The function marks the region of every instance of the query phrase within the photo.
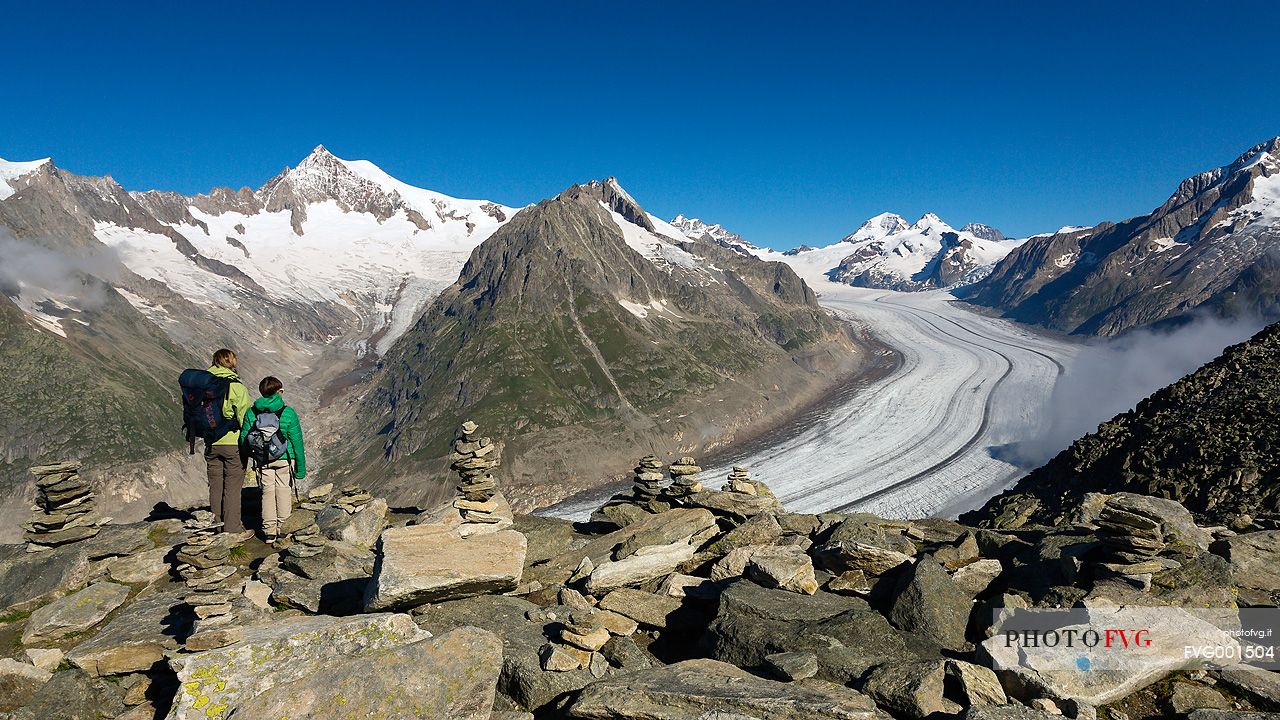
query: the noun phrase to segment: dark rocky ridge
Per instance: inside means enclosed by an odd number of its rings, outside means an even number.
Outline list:
[[[1253,200],[1257,183],[1280,172],[1280,136],[1249,149],[1229,165],[1185,179],[1171,197],[1152,213],[1116,223],[1104,222],[1093,228],[1032,238],[1001,261],[987,278],[971,287],[967,300],[997,309],[1010,318],[1078,334],[1117,335],[1131,328],[1177,317],[1203,305],[1223,314],[1259,313],[1273,320],[1280,315],[1280,287],[1274,279],[1280,240],[1280,222],[1275,215],[1235,212]]]
[[[1134,410],[1112,418],[1018,482],[1015,487],[988,501],[982,509],[964,516],[964,521],[998,527],[1019,527],[1030,524],[1060,524],[1072,520],[1087,493],[1127,491],[1170,498],[1184,504],[1204,524],[1248,525],[1255,517],[1280,518],[1280,358],[1280,324],[1272,324],[1246,342],[1227,348],[1220,357],[1139,403]]]

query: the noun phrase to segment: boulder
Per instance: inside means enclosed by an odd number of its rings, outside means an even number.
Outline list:
[[[1217,668],[1215,673],[1219,680],[1239,692],[1261,701],[1263,704],[1280,709],[1280,674],[1256,666],[1243,664],[1233,664]]]
[[[31,664],[38,668],[52,672],[57,669],[65,656],[64,651],[55,648],[51,649],[27,648],[25,653]]]
[[[664,512],[649,514],[638,522],[602,536],[586,539],[573,535],[571,523],[543,518],[539,524],[545,530],[546,540],[537,542],[538,546],[567,546],[531,565],[524,581],[540,581],[546,588],[566,584],[586,557],[593,567],[612,559],[616,551],[632,537],[638,534],[658,531],[659,527],[674,523],[681,527],[705,523],[705,512],[698,509],[678,508]],[[530,525],[527,519],[521,518],[520,526]],[[539,547],[539,555],[547,555],[546,551]]]
[[[1280,529],[1260,532],[1248,533],[1224,539],[1215,548],[1220,546],[1223,554],[1229,562],[1232,580],[1237,586],[1271,592],[1280,591]]]
[[[90,560],[128,556],[155,548],[157,544],[169,549],[183,538],[181,522],[173,519],[150,522],[140,522],[124,524],[109,524],[101,527],[91,543],[85,543],[85,553]],[[153,543],[153,537],[157,539],[159,543]]]
[[[975,597],[985,591],[1000,574],[1003,568],[999,560],[991,559],[981,559],[961,567],[952,574],[953,581],[968,595]]]
[[[1199,683],[1183,682],[1174,683],[1168,699],[1168,710],[1173,714],[1179,716],[1186,715],[1197,709],[1209,709],[1228,710],[1232,709],[1231,703],[1220,693],[1211,687]]]
[[[168,717],[172,720],[208,720],[236,709],[241,703],[261,695],[278,686],[285,686],[359,659],[381,659],[388,651],[423,639],[425,635],[406,614],[381,613],[345,618],[319,616],[278,618],[243,628],[243,640],[232,645],[191,655],[179,655],[169,660],[181,686]],[[243,713],[246,718],[268,716]],[[371,677],[365,681],[376,684],[376,679]]]
[[[666,523],[648,523],[638,528],[634,534],[622,541],[614,552],[614,559],[619,560],[632,556],[644,548],[651,546],[666,546],[683,542],[689,545],[689,539],[701,535],[707,531],[716,528],[715,517],[708,510],[693,510],[689,512],[676,514]]]
[[[1045,697],[1060,700],[1072,699],[1094,706],[1102,706],[1129,695],[1180,670],[1201,664],[1203,660],[1185,652],[1187,647],[1219,647],[1227,657],[1214,660],[1229,664],[1238,662],[1241,647],[1231,633],[1183,609],[1171,607],[1117,607],[1113,606],[1071,610],[1068,614],[1051,619],[1060,639],[1056,644],[1021,642],[1024,628],[1043,627],[1046,618],[1039,614],[1013,614],[981,647],[981,654],[990,660],[1008,694],[1023,700]],[[1069,644],[1061,639],[1071,636],[1083,637],[1083,632],[1100,628],[1147,630],[1139,641],[1131,637],[1122,650],[1096,642],[1093,648],[1080,641]],[[1113,638],[1113,646],[1123,643],[1118,637]]]
[[[58,640],[70,634],[85,631],[101,622],[110,613],[125,602],[130,592],[129,586],[103,581],[92,585],[38,609],[29,617],[22,636],[22,644],[31,645]]]
[[[903,532],[907,527],[906,523],[887,520],[869,513],[859,512],[848,515],[832,529],[825,539],[828,544],[863,544],[897,552],[910,556],[917,554],[915,544]]]
[[[648,651],[642,648],[630,637],[614,637],[601,648],[600,653],[612,666],[625,670],[645,669],[660,664]]]
[[[765,512],[775,512],[781,509],[781,504],[775,497],[757,496],[742,493],[705,490],[680,499],[685,506],[693,508],[702,508],[737,521],[743,521]]]
[[[952,659],[947,661],[946,674],[954,683],[964,706],[981,705],[1002,705],[1009,701],[995,672],[987,667],[967,662]]]
[[[842,573],[828,581],[826,588],[829,592],[850,595],[866,596],[870,593],[871,587],[866,575],[862,570],[850,570]]]
[[[84,585],[90,574],[91,566],[85,546],[92,543],[74,543],[38,553],[27,553],[25,544],[0,545],[0,615],[31,610]]]
[[[819,668],[816,654],[809,652],[784,652],[764,656],[765,664],[774,675],[785,681],[802,680],[816,676]]]
[[[373,572],[375,562],[374,553],[361,547],[340,542],[328,544],[319,554],[304,558],[273,554],[264,559],[258,568],[257,575],[269,588],[271,600],[279,604],[316,613],[335,615],[349,615],[360,611],[363,607],[365,591]]]
[[[502,644],[492,633],[472,627],[463,627],[433,638],[383,650],[368,656],[337,660],[316,668],[304,677],[278,684],[264,692],[237,704],[231,715],[232,720],[262,718],[321,717],[343,706],[377,713],[379,720],[409,720],[426,717],[465,720],[489,720],[502,663]]]
[[[912,556],[898,551],[856,541],[827,542],[814,550],[814,557],[820,567],[834,574],[857,570],[877,577],[912,561]]]
[[[117,685],[92,678],[80,669],[73,668],[56,672],[39,689],[22,708],[5,716],[7,720],[98,720],[115,717],[124,711],[121,689]]]
[[[971,532],[965,532],[953,542],[942,546],[933,552],[934,560],[950,571],[955,571],[974,562],[979,560],[979,550],[976,536]]]
[[[1280,720],[1280,713],[1266,712],[1256,712],[1225,710],[1201,709],[1192,712],[1187,716],[1187,720]]]
[[[52,672],[8,658],[2,658],[0,662],[0,712],[16,710],[29,702],[46,682],[52,677]]]
[[[727,553],[737,548],[753,545],[773,545],[782,537],[783,531],[773,513],[761,513],[729,531],[712,545],[710,549],[718,553]]]
[[[374,498],[352,514],[337,506],[330,506],[316,514],[316,522],[319,527],[321,535],[331,540],[342,542],[358,547],[371,548],[377,541],[383,529],[388,508],[386,500],[382,498]]]
[[[680,565],[693,557],[695,548],[685,539],[666,545],[650,545],[641,547],[634,553],[621,560],[603,562],[595,566],[584,585],[586,592],[595,595],[605,594],[614,589],[638,584],[662,577],[675,571]]]
[[[498,682],[498,691],[524,708],[535,710],[548,705],[557,698],[580,689],[594,679],[588,670],[576,670],[565,672],[543,672],[539,655],[541,648],[553,638],[559,623],[530,622],[526,616],[541,609],[522,598],[484,595],[425,606],[414,612],[421,612],[416,621],[422,628],[439,635],[460,627],[471,626],[489,630],[501,640],[503,648],[502,670]]]
[[[818,587],[812,562],[806,552],[795,546],[781,546],[774,549],[778,552],[757,553],[752,556],[747,566],[747,576],[763,586],[777,588],[797,593],[812,595],[817,591]]]
[[[920,661],[887,663],[874,668],[863,683],[863,691],[875,700],[877,705],[898,715],[910,718],[923,718],[935,712],[941,713],[948,709],[948,703],[943,698],[945,669],[943,660],[924,660]]]
[[[148,670],[163,658],[167,650],[177,650],[179,637],[185,637],[190,625],[189,610],[183,600],[186,594],[185,587],[140,595],[122,609],[100,630],[91,638],[71,649],[66,659],[92,676],[116,675]]]
[[[805,684],[785,683],[761,679],[732,665],[712,660],[689,660],[668,666],[635,671],[589,684],[567,709],[567,717],[585,720],[687,720],[693,718],[747,720],[865,720],[883,717],[869,698],[846,688],[810,680]]]
[[[895,595],[887,616],[896,628],[918,634],[947,649],[962,650],[966,644],[965,633],[972,606],[972,597],[958,586],[936,561],[926,557],[919,560],[900,578]]]
[[[110,560],[107,564],[107,575],[112,581],[128,584],[154,582],[164,577],[169,573],[171,566],[167,558],[172,549],[171,547],[159,547]]]
[[[635,589],[621,588],[608,593],[599,601],[599,608],[620,614],[642,625],[653,628],[666,629],[676,617],[682,606],[680,601],[671,597],[658,595]]]
[[[513,529],[462,538],[444,526],[418,525],[385,530],[379,540],[373,577],[366,587],[363,606],[366,612],[400,608],[487,593],[499,593],[514,589],[520,583],[527,545],[525,536]]]
[[[705,652],[711,657],[742,667],[758,667],[764,664],[766,656],[778,652],[813,652],[818,658],[819,678],[845,683],[856,681],[871,667],[892,660],[916,660],[937,656],[939,649],[926,641],[894,629],[883,616],[861,599],[835,595],[820,591],[811,596],[764,588],[750,581],[740,580],[729,585],[722,594],[717,613],[704,634]]]

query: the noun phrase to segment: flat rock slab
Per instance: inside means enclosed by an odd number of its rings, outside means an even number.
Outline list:
[[[586,720],[687,720],[691,718],[732,718],[736,720],[864,720],[888,717],[878,711],[869,698],[846,688],[828,683],[783,683],[759,678],[734,666],[712,660],[687,660],[668,666],[635,671],[588,685],[568,709],[568,717]]]
[[[170,662],[180,681],[180,688],[168,717],[172,720],[214,720],[225,717],[241,704],[270,690],[311,676],[342,661],[364,658],[423,639],[425,635],[406,614],[380,613],[349,618],[313,617],[294,617],[272,620],[243,628],[241,641],[231,646],[195,654],[174,657]],[[245,719],[269,716],[244,714]]]
[[[618,588],[635,585],[671,574],[683,563],[693,558],[695,550],[687,538],[667,545],[650,545],[642,547],[622,560],[604,562],[593,569],[585,584],[585,590],[590,594],[601,595]]]
[[[419,525],[385,530],[379,540],[373,577],[366,588],[364,607],[366,612],[412,607],[426,603],[490,593],[501,593],[514,589],[521,579],[527,547],[525,535],[513,530],[462,537],[447,527],[432,525]]]
[[[1179,670],[1200,664],[1203,660],[1187,656],[1186,647],[1221,647],[1226,656],[1214,660],[1225,665],[1239,663],[1240,643],[1228,632],[1186,610],[1170,607],[1132,607],[1079,610],[1079,617],[1059,620],[1055,627],[1062,638],[1069,632],[1079,633],[1100,628],[1147,628],[1144,639],[1120,650],[1097,643],[1091,649],[1078,642],[1069,647],[1063,641],[1052,647],[1020,641],[1021,629],[1043,621],[1039,616],[1013,614],[998,630],[997,634],[982,643],[982,651],[992,661],[1006,691],[1022,700],[1043,697],[1054,699],[1073,699],[1095,706],[1102,706],[1131,694]],[[1113,644],[1120,647],[1118,638]]]
[[[34,645],[58,640],[70,634],[87,630],[100,622],[110,613],[125,602],[131,590],[128,586],[110,582],[99,582],[60,599],[33,612],[27,622],[22,638],[23,645]]]
[[[374,652],[364,657],[334,661],[299,679],[280,684],[235,706],[230,718],[237,719],[340,716],[347,707],[383,720],[413,720],[421,718],[448,718],[452,720],[489,720],[502,664],[502,643],[494,634],[474,627],[464,627],[434,638]]]
[[[83,542],[38,553],[27,553],[24,544],[14,545],[0,545],[0,615],[31,610],[83,585],[89,577],[91,565]]]
[[[172,547],[160,547],[109,560],[107,566],[108,576],[114,581],[127,584],[138,583],[149,583],[160,579],[170,572],[171,566],[167,559]]]
[[[187,591],[183,588],[139,596],[127,605],[92,638],[71,649],[66,656],[68,660],[91,676],[115,675],[147,670],[163,659],[166,650],[177,649],[177,638],[184,636],[187,630],[186,608],[183,599]]]
[[[633,537],[640,535],[652,537],[663,534],[662,528],[669,526],[686,527],[706,526],[709,515],[705,510],[680,508],[665,512],[649,515],[638,522],[608,534],[593,538],[582,544],[572,543],[570,548],[551,556],[544,562],[531,569],[525,581],[537,580],[547,587],[562,585],[575,570],[584,557],[589,558],[596,567],[611,559],[617,551]]]

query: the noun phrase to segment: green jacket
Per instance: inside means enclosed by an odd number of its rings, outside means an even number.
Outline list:
[[[251,404],[251,399],[248,391],[235,372],[227,368],[219,366],[213,366],[207,370],[216,376],[232,380],[229,386],[228,393],[223,409],[223,416],[227,418],[235,418],[243,429],[245,415]],[[232,430],[212,444],[214,445],[238,445],[240,432]]]
[[[287,407],[279,393],[267,397],[258,399],[245,416],[240,433],[240,443],[247,442],[248,434],[253,425],[258,412],[280,413],[280,428],[286,439],[286,450],[284,458],[294,461],[294,477],[300,480],[306,477],[306,463],[304,442],[300,421],[297,414],[292,407]]]

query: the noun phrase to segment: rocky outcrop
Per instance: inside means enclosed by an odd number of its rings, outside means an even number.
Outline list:
[[[1089,493],[1111,494],[1125,492],[1165,498],[1186,508],[1203,525],[1228,525],[1240,531],[1280,528],[1280,460],[1270,449],[1280,442],[1280,412],[1272,399],[1280,392],[1280,325],[1271,325],[1244,343],[1227,348],[1219,358],[1137,404],[1134,410],[1112,418],[1018,482],[1016,486],[988,501],[980,510],[962,516],[964,522],[1009,528],[1035,524],[1061,524],[1075,521]]]
[[[12,619],[27,662],[0,661],[0,687],[23,699],[11,712],[22,720],[60,717],[52,693],[63,693],[66,717],[181,720],[344,715],[388,717],[673,719],[876,718],[1091,718],[1146,707],[1188,716],[1272,708],[1280,699],[1280,674],[1239,661],[1253,642],[1243,631],[1257,618],[1234,607],[1275,608],[1280,597],[1269,570],[1280,563],[1274,532],[1197,526],[1193,514],[1172,500],[1129,493],[1088,495],[1063,525],[993,531],[939,519],[891,520],[864,513],[807,515],[782,512],[764,484],[737,470],[724,490],[696,489],[688,479],[677,493],[662,491],[625,524],[516,516],[503,530],[485,514],[469,520],[453,500],[425,512],[370,513],[382,500],[357,489],[318,488],[282,548],[212,534],[207,510],[184,510],[185,527],[168,520],[131,526],[104,525],[98,537],[37,554],[13,545],[0,556],[55,559],[75,548],[90,560],[93,584],[38,600],[31,616]],[[104,579],[125,552],[176,542],[174,571],[136,591]],[[389,523],[374,551],[320,533],[317,516],[354,518],[367,513]],[[1125,647],[1062,645],[1059,635],[1101,628]],[[454,444],[463,466],[483,444],[469,423]],[[462,484],[476,495],[493,492],[478,462]],[[770,501],[765,505],[699,503],[706,496]],[[1207,666],[1186,647],[1224,649]],[[676,474],[692,478],[695,463],[680,460]]]

